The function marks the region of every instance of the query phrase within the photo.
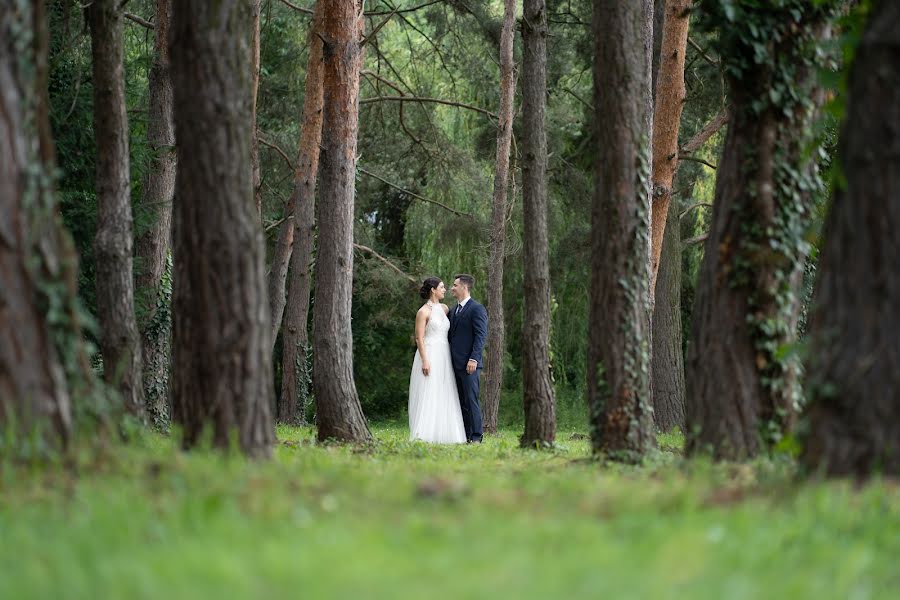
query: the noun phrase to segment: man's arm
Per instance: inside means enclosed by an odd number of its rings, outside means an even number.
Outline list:
[[[473,360],[480,366],[482,366],[482,352],[486,342],[488,323],[487,311],[483,305],[478,305],[478,309],[472,317],[473,333],[474,335],[472,351],[469,360]]]

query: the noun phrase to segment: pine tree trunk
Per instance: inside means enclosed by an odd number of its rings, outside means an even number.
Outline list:
[[[653,198],[652,212],[651,299],[654,295],[673,182],[678,163],[678,138],[682,109],[686,95],[684,80],[685,58],[692,0],[666,0],[664,25],[661,37],[660,62],[654,109],[652,174]]]
[[[506,247],[506,222],[508,214],[508,193],[510,154],[515,86],[513,51],[515,16],[515,0],[504,0],[504,18],[500,44],[500,101],[490,240],[490,259],[488,271],[487,294],[488,319],[491,325],[487,343],[487,355],[485,361],[485,387],[483,401],[483,428],[486,433],[496,433],[502,383],[505,330],[503,303],[504,262]]]
[[[258,214],[262,215],[262,184],[258,137],[257,132],[257,115],[258,95],[261,61],[261,6],[262,0],[250,0],[252,26],[251,33],[251,55],[252,81],[251,85],[252,95],[252,116],[253,130],[251,140],[251,159],[254,193],[254,197]]]
[[[651,44],[645,37],[652,12],[640,3],[594,0],[594,97],[597,151],[595,157],[595,191],[592,215],[592,273],[589,333],[588,394],[593,449],[620,460],[636,460],[655,444],[650,394],[649,297],[650,148],[647,128],[651,80]]]
[[[3,439],[12,448],[22,449],[39,434],[40,443],[50,448],[66,447],[72,428],[71,400],[65,371],[54,341],[55,333],[40,306],[49,306],[45,292],[67,295],[70,302],[75,296],[74,275],[67,270],[75,261],[71,246],[60,243],[64,236],[52,192],[47,183],[52,171],[52,143],[44,135],[49,124],[43,102],[46,92],[46,34],[42,0],[37,0],[29,7],[0,5],[0,149],[0,283],[0,433],[0,438],[12,433],[13,439]],[[35,53],[26,57],[21,56],[23,46],[32,33]],[[75,329],[76,340],[80,345],[80,332]]]
[[[547,149],[545,116],[546,96],[546,67],[547,9],[545,0],[524,0],[522,28],[523,50],[522,105],[523,119],[523,175],[524,267],[523,382],[525,429],[520,441],[522,446],[549,445],[555,441],[556,427],[554,390],[550,376],[549,340],[551,316],[550,305],[549,246],[547,218],[548,208],[546,171],[547,167]]]
[[[98,210],[97,230],[94,245],[96,261],[97,312],[101,331],[100,347],[104,362],[104,378],[121,392],[125,410],[142,420],[145,414],[140,339],[134,311],[133,248],[129,163],[128,128],[125,101],[123,57],[123,15],[120,0],[96,0],[86,8],[91,34],[94,100],[94,131],[97,147],[96,183]]]
[[[322,43],[318,36],[321,31],[322,15],[322,3],[317,1],[309,35],[309,53],[298,162],[294,177],[294,188],[288,204],[287,214],[294,217],[283,225],[284,231],[279,237],[279,248],[289,233],[293,241],[293,251],[288,245],[288,256],[284,257],[284,262],[290,261],[290,279],[286,310],[284,300],[284,274],[279,275],[273,286],[275,276],[275,264],[270,275],[270,289],[281,296],[280,309],[273,303],[273,316],[279,321],[284,310],[282,365],[282,386],[278,406],[278,421],[286,423],[303,423],[306,419],[305,409],[310,396],[308,319],[311,284],[315,204],[315,193],[322,133],[323,106],[322,73]]]
[[[353,345],[351,323],[353,276],[353,233],[359,89],[361,61],[361,21],[358,3],[338,0],[321,0],[323,5],[323,131],[330,132],[323,139],[320,197],[318,208],[319,237],[316,274],[316,301],[314,307],[314,349],[313,364],[318,440],[332,439],[349,442],[369,442],[372,438],[362,411],[353,376]]]
[[[668,207],[670,220],[665,232],[656,286],[656,301],[653,309],[652,330],[652,392],[655,424],[658,431],[668,432],[676,428],[684,429],[684,404],[685,386],[682,344],[681,291],[682,252],[678,206],[671,202]]]
[[[896,234],[900,226],[900,119],[900,4],[883,0],[874,4],[851,68],[847,115],[841,136],[839,158],[846,186],[836,188],[827,220],[814,297],[809,332],[810,431],[802,460],[809,468],[835,475],[900,475],[900,438],[897,428],[900,418],[900,345],[896,339],[900,326],[900,243]]]
[[[806,256],[805,234],[812,209],[813,164],[806,158],[814,107],[814,70],[803,66],[813,35],[809,20],[816,18],[816,9],[808,8],[797,23],[786,8],[766,14],[766,35],[780,40],[769,47],[771,58],[731,72],[741,73],[741,78],[728,80],[734,110],[717,175],[712,221],[698,280],[686,370],[686,414],[689,453],[711,450],[716,458],[741,459],[754,456],[790,429],[800,401],[796,360],[780,351],[795,341],[800,287]],[[791,64],[798,99],[783,98],[774,102],[772,63],[779,69]],[[723,60],[742,60],[752,50],[739,45],[721,51]],[[733,23],[732,27],[746,27],[746,23]]]
[[[174,197],[176,162],[173,107],[173,92],[169,67],[169,34],[172,0],[156,0],[154,61],[149,73],[149,106],[147,140],[152,155],[144,184],[144,193],[138,208],[150,218],[151,225],[136,241],[135,287],[139,296],[145,299],[145,312],[140,326],[143,355],[143,380],[147,414],[157,427],[166,427],[170,418],[168,387],[171,326],[170,299],[160,295],[164,272],[167,268],[171,237],[172,202]]]
[[[268,305],[265,293],[263,241],[254,199],[250,155],[252,128],[251,52],[249,48],[251,12],[247,2],[233,2],[225,10],[202,0],[178,0],[174,4],[171,50],[175,105],[176,133],[179,156],[174,213],[173,355],[172,390],[174,420],[183,427],[183,446],[190,448],[200,443],[204,430],[211,431],[214,446],[228,448],[235,434],[242,450],[252,456],[268,456],[274,437],[270,405],[273,394]]]

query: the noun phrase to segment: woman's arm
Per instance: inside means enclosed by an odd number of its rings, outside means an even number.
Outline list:
[[[430,367],[425,350],[425,343],[424,339],[426,326],[430,315],[430,312],[426,304],[417,312],[415,326],[415,335],[416,343],[421,360],[423,374],[427,377],[430,371]]]

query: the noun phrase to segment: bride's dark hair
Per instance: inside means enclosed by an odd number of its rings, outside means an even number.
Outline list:
[[[430,277],[425,279],[422,286],[420,290],[420,298],[427,300],[431,297],[431,291],[439,286],[441,282],[440,278],[434,277]]]

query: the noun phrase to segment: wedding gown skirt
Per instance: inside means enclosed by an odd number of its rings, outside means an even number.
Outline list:
[[[411,372],[409,391],[409,413],[410,439],[444,444],[465,443],[466,437],[456,383],[451,363],[450,348],[447,336],[449,329],[449,321],[441,306],[432,304],[432,314],[426,326],[425,337],[425,346],[430,365],[430,373],[426,377],[422,372],[422,361],[417,349]]]

